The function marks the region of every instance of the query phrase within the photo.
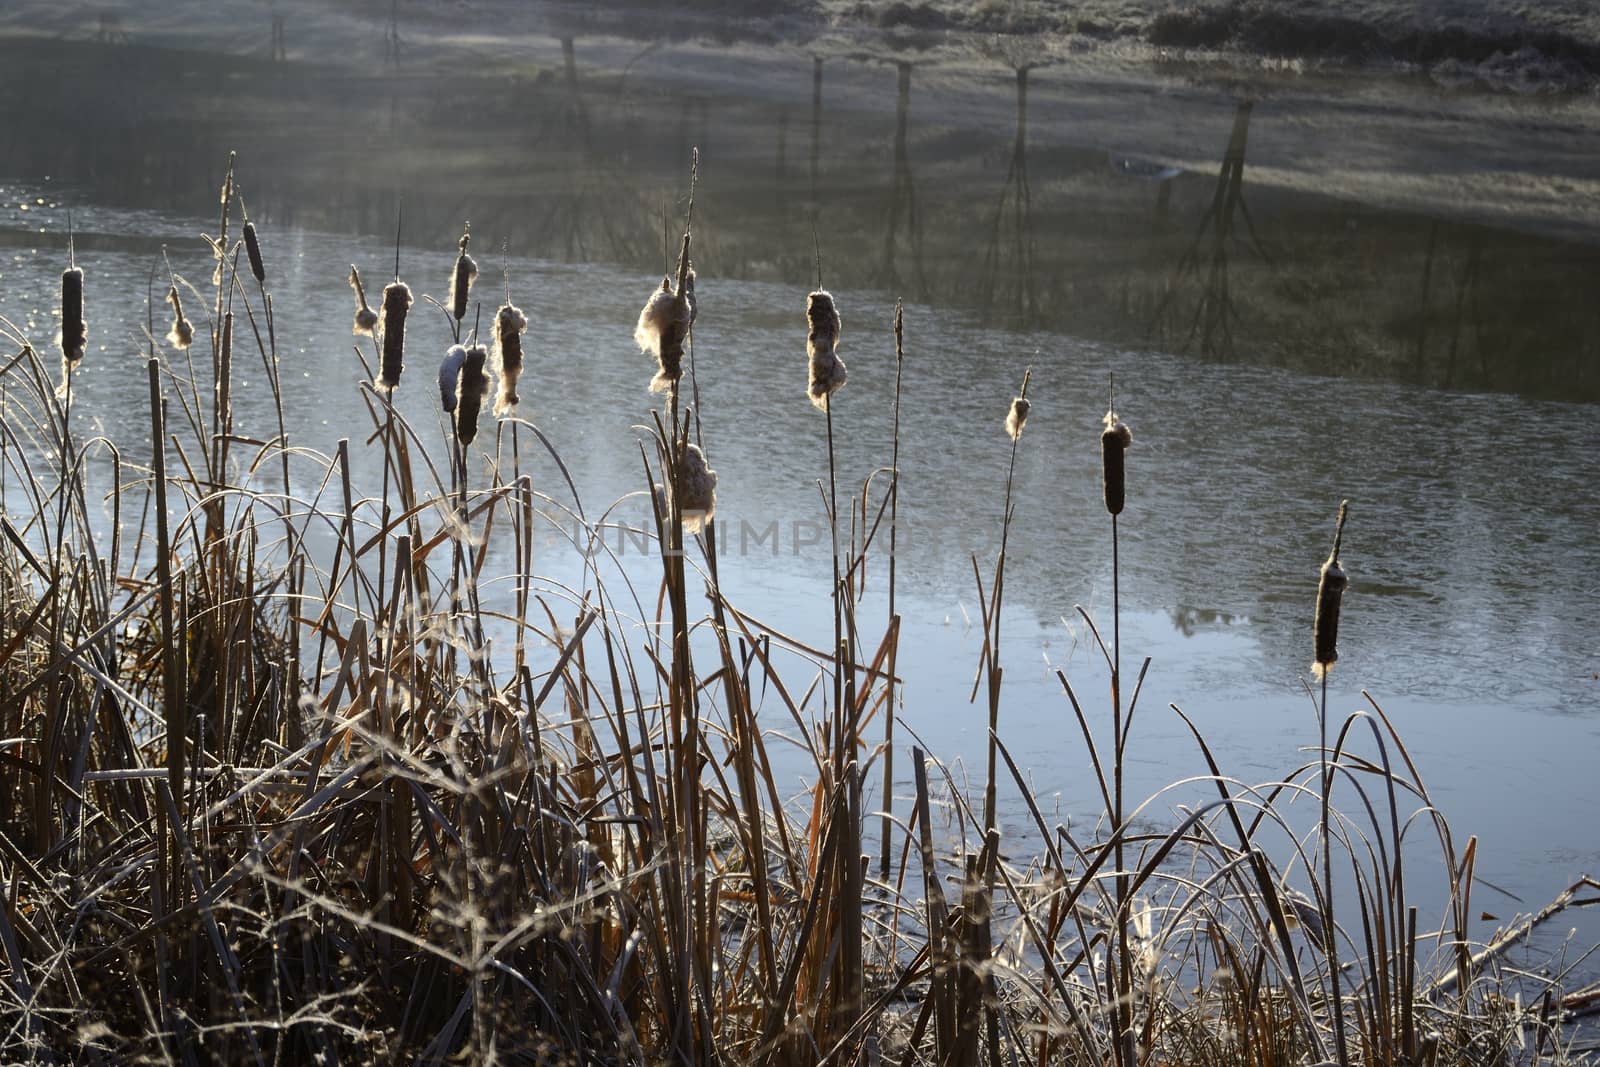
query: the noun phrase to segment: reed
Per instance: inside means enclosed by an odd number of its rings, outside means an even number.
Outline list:
[[[1124,686],[1117,577],[1110,641],[1083,615],[1111,671],[1110,713],[1087,707],[1063,672],[1063,713],[1077,721],[1103,819],[1052,824],[1002,734],[1004,580],[1013,529],[1015,455],[1051,385],[1026,375],[1004,423],[1012,458],[998,520],[1003,546],[982,592],[989,759],[982,803],[919,744],[907,749],[915,800],[883,825],[876,879],[868,876],[865,722],[915,704],[918,679],[897,677],[899,618],[892,601],[880,635],[855,611],[885,509],[892,576],[900,439],[895,432],[889,493],[841,483],[832,430],[833,372],[825,373],[835,645],[812,649],[783,623],[744,612],[718,575],[715,456],[731,450],[678,394],[694,353],[690,219],[659,316],[640,316],[666,394],[641,447],[657,561],[632,572],[605,562],[617,508],[592,508],[556,440],[511,414],[561,489],[535,493],[531,478],[468,480],[463,451],[526,323],[497,312],[495,345],[451,345],[439,383],[450,432],[422,434],[394,405],[411,293],[396,277],[358,353],[368,420],[326,457],[253,425],[231,369],[251,348],[276,365],[270,293],[247,293],[235,254],[217,285],[213,360],[172,350],[147,361],[150,450],[77,440],[51,364],[13,323],[0,318],[1,470],[7,494],[0,549],[0,1061],[105,1063],[488,1062],[851,1064],[1424,1064],[1497,1061],[1527,1033],[1526,1063],[1573,1063],[1562,1020],[1584,1004],[1551,978],[1546,996],[1517,1002],[1517,971],[1469,939],[1476,843],[1459,845],[1392,722],[1371,699],[1340,723],[1329,718],[1325,676],[1337,653],[1333,621],[1316,612],[1322,750],[1276,779],[1246,785],[1227,772],[1193,724],[1196,764],[1142,803],[1123,794],[1145,669]],[[1129,435],[1113,414],[1100,435],[1115,577]],[[581,584],[538,578],[532,544],[549,519],[588,560]],[[837,353],[837,305],[807,297],[808,356]],[[781,734],[802,752],[811,789],[796,797],[766,749]],[[362,431],[385,442],[381,488],[363,484],[350,460]],[[1414,896],[1419,862],[1449,897],[1438,927]],[[117,527],[106,555],[90,502],[109,484]],[[1515,929],[1523,932],[1594,895],[1581,886]],[[1016,786],[1015,832],[993,799],[1005,776]],[[1342,516],[1318,596],[1342,573]],[[1293,796],[1315,792],[1321,800],[1317,841]],[[220,441],[254,442],[251,463],[227,462]],[[371,310],[352,270],[357,313]],[[274,373],[248,388],[282,391]],[[1092,463],[1086,436],[1070,452]]]

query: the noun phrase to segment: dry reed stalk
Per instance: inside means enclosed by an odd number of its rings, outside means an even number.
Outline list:
[[[495,348],[499,382],[493,413],[496,418],[503,418],[514,413],[520,401],[517,389],[523,366],[522,336],[529,322],[521,310],[508,302],[499,308],[496,315]]]
[[[1337,638],[1342,596],[1348,584],[1348,578],[1339,561],[1339,555],[1343,531],[1347,515],[1348,500],[1340,504],[1333,547],[1320,572],[1314,623],[1314,659],[1312,671],[1315,678],[1324,679],[1338,658]]]
[[[187,350],[192,345],[194,334],[193,324],[184,316],[178,288],[174,284],[168,288],[167,301],[173,309],[173,323],[166,336],[167,343],[179,350]]]
[[[841,319],[831,294],[820,288],[808,294],[807,302],[809,377],[808,394],[814,406],[823,411],[828,409],[831,395],[846,383],[847,368],[836,352],[841,333]]]
[[[408,285],[397,280],[384,287],[381,372],[377,384],[379,388],[392,392],[399,385],[404,363],[404,338],[406,319],[413,302],[411,291]]]
[[[358,269],[352,264],[348,281],[356,296],[357,304],[353,325],[353,334],[360,336],[372,336],[378,321],[379,316],[369,305]]]

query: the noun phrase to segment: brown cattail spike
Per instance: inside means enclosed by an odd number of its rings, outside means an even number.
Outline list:
[[[384,289],[381,369],[378,386],[391,392],[398,386],[403,369],[404,337],[406,318],[413,301],[409,286],[397,280]]]
[[[356,335],[371,336],[378,321],[378,314],[369,306],[360,275],[356,267],[352,265],[348,281],[355,294],[357,303],[352,332]]]
[[[460,397],[456,420],[457,436],[463,445],[471,444],[477,433],[477,424],[483,401],[489,392],[489,382],[485,369],[489,351],[484,345],[474,345],[467,350],[460,374]]]
[[[184,315],[177,287],[172,284],[167,295],[167,301],[172,307],[174,318],[173,324],[165,338],[171,346],[180,350],[186,350],[192,345],[194,333],[192,324]]]
[[[706,528],[713,520],[716,506],[715,491],[717,483],[717,473],[709,468],[705,455],[698,445],[688,444],[684,453],[681,472],[683,529],[688,533],[697,533]]]
[[[452,299],[451,311],[454,318],[458,323],[463,320],[467,312],[471,287],[478,271],[477,265],[467,251],[470,240],[470,232],[465,230],[458,243],[458,255],[451,275],[450,288]]]
[[[499,385],[494,411],[496,418],[503,418],[512,413],[520,401],[517,388],[522,370],[523,358],[521,335],[527,328],[527,319],[521,310],[508,302],[497,310],[495,333],[499,372]]]
[[[1114,411],[1108,411],[1103,420],[1104,428],[1101,437],[1103,465],[1103,489],[1105,506],[1111,515],[1118,515],[1123,511],[1125,502],[1125,474],[1124,453],[1131,443],[1131,432]]]
[[[1329,557],[1321,567],[1314,624],[1314,642],[1315,656],[1312,668],[1314,678],[1323,679],[1338,658],[1337,638],[1342,596],[1348,584],[1348,578],[1339,561],[1339,555],[1349,502],[1343,500],[1339,510],[1334,543]]]
[[[808,394],[813,404],[820,410],[828,411],[831,395],[844,385],[847,379],[847,368],[836,352],[842,330],[841,319],[831,294],[819,288],[808,295],[807,303],[809,374]]]
[[[84,315],[84,272],[74,265],[63,272],[61,282],[61,352],[66,365],[70,369],[83,359],[87,343],[87,330]]]
[[[264,285],[266,277],[256,228],[253,222],[247,220],[243,227],[243,233],[247,256],[252,274],[260,285]]]
[[[442,409],[447,415],[453,413],[457,406],[460,373],[467,357],[466,347],[458,344],[450,347],[440,365],[438,376],[438,383]]]

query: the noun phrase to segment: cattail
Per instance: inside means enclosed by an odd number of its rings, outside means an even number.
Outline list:
[[[1025,426],[1031,407],[1030,403],[1024,396],[1018,396],[1013,400],[1007,417],[1005,421],[1005,429],[1009,437],[1014,441],[1018,440]]]
[[[194,333],[192,323],[184,316],[177,286],[171,285],[166,299],[171,306],[174,317],[173,324],[166,336],[167,343],[178,350],[186,350],[192,345]]]
[[[718,478],[715,471],[709,469],[706,458],[699,446],[691,443],[685,451],[680,472],[680,483],[682,487],[682,514],[684,531],[690,533],[700,532],[713,521],[716,503],[715,490]]]
[[[216,264],[214,269],[212,282],[213,286],[221,286],[228,247],[228,208],[235,191],[234,171],[236,152],[230,151],[223,181],[218,195],[221,208],[218,237],[210,242]]]
[[[467,251],[470,240],[470,232],[464,232],[458,243],[458,255],[452,272],[449,286],[452,297],[452,315],[458,323],[463,320],[467,312],[471,286],[478,272],[477,265]]]
[[[1347,512],[1348,502],[1344,500],[1340,507],[1333,546],[1330,556],[1321,567],[1314,625],[1314,643],[1315,655],[1312,671],[1315,678],[1324,679],[1338,657],[1337,640],[1338,626],[1343,592],[1348,584],[1348,578],[1339,561],[1339,554]]]
[[[353,331],[355,335],[371,336],[378,321],[378,314],[369,306],[358,269],[352,264],[348,282],[354,291],[357,301],[357,308],[354,319]]]
[[[522,370],[523,357],[521,335],[527,328],[527,319],[523,312],[508,302],[499,308],[496,317],[496,347],[499,372],[499,388],[493,412],[497,418],[503,418],[512,413],[520,400],[516,390]]]
[[[681,378],[685,341],[696,317],[695,274],[690,265],[683,272],[680,290],[674,293],[671,278],[664,278],[659,288],[653,291],[641,312],[635,328],[634,339],[642,351],[654,356],[658,362],[658,371],[650,385],[650,392],[665,392]]]
[[[250,267],[252,273],[259,285],[264,285],[266,277],[256,228],[253,222],[247,220],[243,227],[243,235]]]
[[[383,305],[382,350],[380,378],[377,385],[392,392],[398,386],[403,369],[405,319],[413,302],[409,286],[397,280],[385,287]]]
[[[458,384],[462,367],[467,357],[467,349],[463,346],[458,344],[450,347],[440,365],[438,377],[441,405],[446,414],[452,414],[457,408]]]
[[[69,371],[84,357],[87,342],[87,330],[84,318],[84,275],[81,268],[73,266],[63,272],[61,288],[61,350],[65,366]]]
[[[828,292],[820,289],[809,294],[807,301],[809,376],[809,395],[812,402],[819,410],[828,410],[830,396],[846,383],[848,369],[835,353],[841,335],[841,320],[833,299]]]
[[[489,391],[489,382],[485,370],[489,350],[484,345],[475,345],[467,349],[460,373],[460,399],[456,420],[457,436],[463,445],[470,444],[476,436],[478,419],[483,402]]]
[[[1105,428],[1101,436],[1103,467],[1103,482],[1104,502],[1108,512],[1115,517],[1123,511],[1125,500],[1125,476],[1124,453],[1131,443],[1131,432],[1113,410],[1109,410],[1103,420]]]

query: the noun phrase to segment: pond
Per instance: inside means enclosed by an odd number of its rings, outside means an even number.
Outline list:
[[[388,276],[402,210],[401,272],[418,292],[442,297],[462,222],[469,219],[487,305],[509,292],[530,314],[524,411],[553,444],[581,500],[546,451],[524,437],[516,464],[556,501],[534,568],[550,582],[583,587],[587,562],[566,542],[575,509],[645,521],[639,442],[654,402],[631,326],[662,268],[662,227],[680,225],[697,145],[695,384],[706,452],[717,473],[722,588],[737,606],[814,648],[829,646],[826,423],[804,398],[804,300],[819,271],[841,306],[849,381],[834,407],[841,498],[891,462],[896,368],[891,324],[904,297],[897,580],[904,727],[981,791],[987,711],[969,700],[983,642],[974,572],[993,569],[1011,449],[1000,423],[1027,370],[1033,413],[1017,450],[1006,590],[1002,736],[1058,819],[1091,823],[1099,803],[1059,668],[1104,725],[1108,672],[1078,605],[1108,633],[1113,607],[1110,523],[1100,500],[1098,429],[1111,391],[1134,436],[1118,551],[1124,662],[1152,657],[1131,749],[1129,794],[1141,797],[1206,769],[1172,702],[1194,720],[1230,776],[1268,782],[1313,756],[1318,732],[1309,682],[1312,603],[1340,500],[1351,501],[1343,558],[1351,577],[1329,703],[1337,718],[1378,703],[1393,721],[1460,838],[1478,835],[1481,886],[1477,904],[1503,914],[1534,909],[1600,861],[1594,755],[1600,742],[1600,664],[1591,617],[1600,587],[1600,334],[1594,201],[1570,212],[1510,177],[1510,157],[1580,189],[1597,180],[1593,102],[1516,101],[1425,85],[1262,73],[1240,83],[1179,65],[1154,75],[1063,59],[759,43],[652,42],[558,26],[485,49],[482,68],[454,75],[439,57],[304,66],[134,42],[4,44],[0,93],[8,114],[41,70],[65,71],[54,96],[0,135],[0,312],[46,345],[70,226],[89,287],[90,354],[73,388],[76,426],[147,453],[144,365],[147,283],[164,250],[177,273],[203,284],[223,160],[237,147],[244,200],[264,235],[291,442],[325,456],[349,437],[360,495],[375,495],[380,467],[350,334],[352,262],[376,290]],[[431,374],[450,337],[441,313],[420,302],[398,408],[429,443],[444,440]],[[259,363],[244,363],[234,391],[240,433],[271,436],[274,418]],[[607,567],[652,605],[650,557],[613,529]],[[863,634],[881,634],[888,612],[883,571],[867,574]],[[1003,833],[1026,841],[1032,823],[1013,789],[1001,788]],[[1433,168],[1464,127],[1474,130],[1448,178]],[[794,726],[773,704],[763,710],[777,751]],[[903,812],[910,766],[899,734],[895,794]],[[1164,825],[1183,790],[1145,814]]]

